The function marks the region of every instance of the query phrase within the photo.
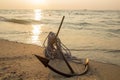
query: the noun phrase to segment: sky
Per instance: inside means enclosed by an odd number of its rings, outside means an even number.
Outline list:
[[[81,9],[96,10],[120,10],[120,0],[0,0],[0,9]]]

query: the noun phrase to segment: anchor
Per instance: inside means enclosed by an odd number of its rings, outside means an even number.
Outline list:
[[[63,17],[58,30],[56,34],[52,32],[49,33],[43,44],[43,45],[45,49],[44,51],[45,57],[41,57],[41,56],[35,54],[34,56],[46,67],[47,67],[51,70],[54,71],[54,72],[66,77],[80,76],[86,74],[88,72],[89,66],[89,58],[88,60],[87,58],[85,63],[82,62],[82,63],[78,60],[80,59],[74,58],[76,57],[71,56],[71,53],[69,49],[62,43],[58,37],[59,32],[61,28],[63,21],[65,17],[64,15]],[[65,62],[71,73],[65,73],[58,70],[53,67],[49,64],[50,60],[55,60],[53,59],[58,59],[64,61],[65,61]],[[84,64],[84,70],[82,72],[78,73],[76,73],[69,63],[71,61],[82,64],[83,66]],[[48,38],[47,45],[47,46],[46,48],[45,43]]]

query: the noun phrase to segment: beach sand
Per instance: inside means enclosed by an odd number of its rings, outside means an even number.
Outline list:
[[[34,45],[28,44],[26,44],[15,42],[10,41],[6,40],[0,39],[0,80],[120,80],[120,66],[111,64],[98,62],[96,61],[90,60],[89,65],[89,69],[88,73],[82,76],[69,78],[66,78],[55,73],[51,71],[47,68],[44,67],[37,59],[33,54],[36,54],[44,57],[43,51],[44,49],[42,47]],[[58,65],[55,66],[59,68],[63,69],[62,68],[66,70],[65,67],[61,67]],[[57,61],[57,63],[61,63],[61,61]],[[54,65],[54,62],[50,63]]]

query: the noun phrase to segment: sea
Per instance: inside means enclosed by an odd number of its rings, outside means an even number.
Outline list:
[[[58,35],[62,43],[67,46],[70,50],[73,56],[75,56],[79,58],[88,58],[93,60],[111,64],[120,65],[120,10],[51,10],[31,9],[27,9],[21,10],[23,9],[17,10],[5,10],[1,9],[0,12],[0,39],[6,39],[10,41],[12,41],[29,44],[37,45],[43,47],[44,40],[51,31],[55,33],[56,34],[63,16],[65,16],[62,26]]]

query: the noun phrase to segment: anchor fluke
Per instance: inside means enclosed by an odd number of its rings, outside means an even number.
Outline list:
[[[41,62],[46,68],[48,66],[49,60],[40,56],[36,55],[34,55],[40,62],[41,60]]]

